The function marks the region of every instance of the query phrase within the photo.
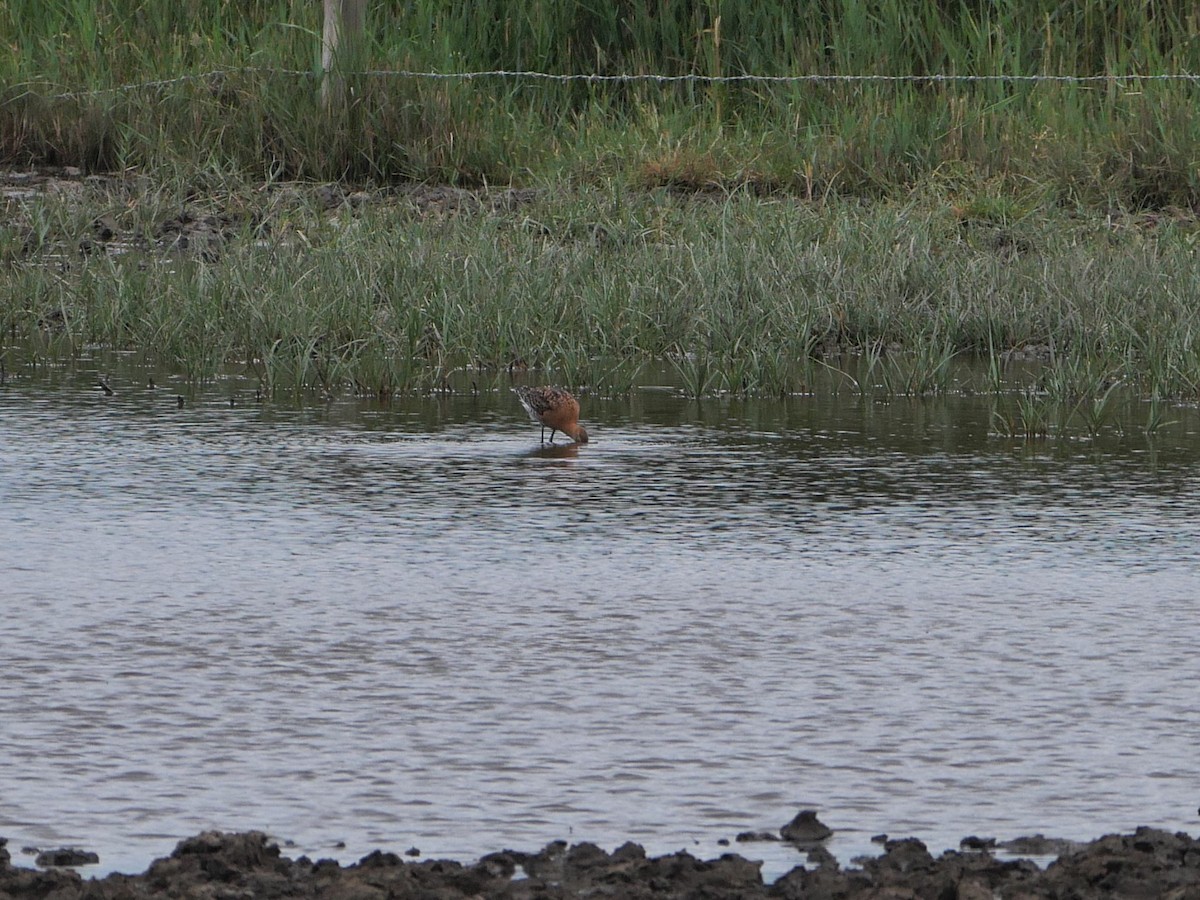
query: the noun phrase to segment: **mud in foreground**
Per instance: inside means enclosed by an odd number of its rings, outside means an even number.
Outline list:
[[[762,881],[758,864],[733,853],[705,862],[683,852],[649,859],[639,845],[627,843],[610,854],[591,844],[552,843],[536,854],[508,851],[489,854],[471,866],[449,861],[407,862],[394,854],[377,851],[344,868],[333,860],[288,859],[262,832],[231,834],[208,832],[181,842],[169,857],[155,861],[144,874],[85,879],[69,869],[38,870],[12,866],[9,852],[0,843],[0,898],[90,898],[96,900],[166,896],[177,898],[370,898],[551,898],[584,897],[657,898],[959,898],[1049,898],[1136,897],[1200,898],[1200,842],[1187,835],[1140,827],[1133,835],[1109,835],[1064,853],[1044,870],[1029,860],[1001,861],[987,852],[948,852],[935,860],[917,839],[888,841],[880,858],[863,861],[862,868],[841,870],[831,856],[820,851],[769,886]]]

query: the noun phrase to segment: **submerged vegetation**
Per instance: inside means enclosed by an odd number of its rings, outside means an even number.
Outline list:
[[[29,186],[9,178],[0,233],[0,354],[18,341],[38,357],[68,356],[92,344],[146,351],[200,382],[234,366],[269,394],[353,391],[380,396],[500,379],[525,368],[544,369],[557,381],[609,394],[630,391],[647,362],[668,362],[688,394],[780,395],[824,390],[882,399],[975,390],[996,396],[995,431],[1033,439],[1070,423],[1092,434],[1109,426],[1115,404],[1148,400],[1147,434],[1163,426],[1165,402],[1200,398],[1200,285],[1196,264],[1200,80],[1200,23],[1191,4],[904,2],[655,2],[414,4],[375,9],[344,109],[324,110],[316,87],[320,4],[290,0],[177,4],[13,0],[0,13],[0,33],[13,52],[0,58],[0,159],[13,167],[53,167],[63,178]],[[532,77],[423,78],[397,72],[491,72],[700,77],[694,80],[559,81]],[[714,80],[742,76],[820,76],[800,81]]]

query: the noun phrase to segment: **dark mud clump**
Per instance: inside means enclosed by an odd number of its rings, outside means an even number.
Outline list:
[[[99,863],[99,858],[96,853],[76,848],[63,848],[54,850],[43,851],[38,854],[35,861],[38,866],[51,867],[70,867],[81,866]]]
[[[861,869],[839,870],[832,860],[795,868],[771,885],[763,884],[758,864],[731,853],[707,862],[682,852],[651,859],[639,845],[628,843],[609,853],[592,844],[553,843],[536,853],[498,851],[468,865],[450,861],[406,861],[396,854],[376,851],[348,867],[331,860],[288,859],[263,833],[226,834],[210,832],[182,841],[168,858],[156,860],[145,873],[86,880],[67,869],[35,870],[12,866],[0,843],[0,898],[127,900],[156,896],[201,900],[220,898],[318,898],[366,900],[389,898],[611,898],[784,898],[790,900],[809,898],[994,898],[1200,898],[1200,842],[1187,835],[1143,828],[1130,835],[1113,835],[1070,848],[1044,870],[1029,860],[998,860],[988,852],[948,852],[935,859],[917,839],[888,840],[881,857],[863,861]]]

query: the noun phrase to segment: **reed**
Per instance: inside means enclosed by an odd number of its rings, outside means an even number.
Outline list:
[[[1098,395],[1081,398],[1072,412],[1081,419],[1088,435],[1093,440],[1097,439],[1103,430],[1115,423],[1118,404],[1118,389],[1122,386],[1120,382],[1114,382]]]
[[[1050,436],[1060,405],[1031,391],[1024,391],[1010,403],[998,403],[993,406],[991,418],[993,428],[1000,436],[1012,439],[1035,440],[1044,440]]]
[[[728,378],[722,379],[720,370],[715,367],[712,360],[705,354],[687,354],[669,359],[676,372],[684,395],[694,400],[714,393],[729,382]]]
[[[1168,419],[1166,410],[1163,403],[1152,399],[1147,405],[1145,421],[1142,429],[1147,438],[1151,439],[1155,437],[1166,427],[1176,424],[1176,420]]]

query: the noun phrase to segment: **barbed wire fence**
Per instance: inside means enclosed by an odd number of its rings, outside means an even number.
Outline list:
[[[1089,85],[1102,84],[1124,85],[1157,82],[1175,82],[1200,84],[1200,74],[1185,73],[1151,74],[1056,75],[1046,74],[1014,75],[997,74],[991,75],[930,74],[886,75],[882,74],[716,75],[689,74],[675,75],[633,73],[608,75],[589,73],[558,74],[534,71],[496,69],[464,72],[439,72],[400,70],[366,70],[342,74],[350,77],[391,78],[411,80],[469,81],[488,79],[514,81],[603,84],[694,84],[705,85],[728,84],[901,84],[976,84],[985,83],[1018,84],[1052,83]],[[48,99],[65,100],[159,89],[192,82],[212,81],[227,77],[251,74],[320,80],[327,74],[321,70],[302,70],[257,66],[237,66],[103,88],[60,92],[49,95]]]

